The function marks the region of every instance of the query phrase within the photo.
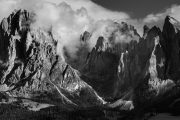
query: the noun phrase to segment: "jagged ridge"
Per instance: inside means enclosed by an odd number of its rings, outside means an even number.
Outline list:
[[[90,33],[86,32],[80,37],[81,43],[81,47],[78,53],[80,66],[79,72],[66,63],[64,56],[57,51],[57,40],[55,40],[51,31],[45,31],[39,28],[38,30],[29,28],[32,22],[34,14],[30,13],[25,10],[20,10],[13,13],[7,18],[3,19],[1,23],[0,30],[0,80],[1,78],[0,92],[6,92],[9,96],[28,98],[37,100],[41,97],[47,101],[58,105],[58,102],[65,102],[85,107],[89,106],[105,104],[108,107],[114,108],[118,106],[123,110],[128,110],[134,108],[133,104],[138,105],[153,100],[160,99],[165,93],[178,84],[180,76],[180,70],[179,49],[180,41],[179,23],[168,15],[165,21],[164,27],[162,32],[157,26],[150,29],[146,26],[144,28],[144,33],[143,37],[140,37],[134,27],[130,26],[125,23],[114,23],[122,34],[130,35],[127,33],[131,32],[140,39],[134,41],[134,37],[130,42],[115,42],[114,36],[112,36],[108,39],[101,37],[97,40],[97,43],[89,54],[87,50],[83,51],[87,46],[88,39],[90,39],[91,35]],[[76,63],[72,64],[74,68],[79,67]],[[72,63],[70,60],[68,63]],[[51,95],[51,99],[48,95]]]
[[[51,31],[45,31],[40,28],[36,30],[30,27],[33,22],[33,14],[21,9],[21,10],[13,12],[9,17],[4,19],[1,23],[0,30],[0,59],[1,63],[0,70],[0,79],[1,81],[0,90],[7,93],[9,95],[15,97],[20,97],[38,100],[39,98],[44,100],[53,104],[58,104],[57,100],[60,102],[70,103],[76,105],[84,106],[95,105],[100,105],[104,102],[91,87],[79,78],[79,73],[64,61],[63,55],[57,52],[57,47],[58,41],[54,39]]]

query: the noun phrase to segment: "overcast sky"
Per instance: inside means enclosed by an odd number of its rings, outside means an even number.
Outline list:
[[[134,18],[143,18],[147,16],[148,14],[155,13],[153,14],[165,11],[166,9],[171,7],[171,5],[178,5],[180,4],[180,0],[91,0],[94,2],[104,7],[114,11],[123,11],[129,13]]]
[[[94,34],[91,38],[90,48],[94,46],[98,37],[103,36],[108,38],[108,35],[116,29],[113,24],[115,22],[121,23],[122,21],[132,25],[136,28],[138,32],[142,37],[143,33],[143,26],[146,25],[150,27],[156,26],[162,29],[163,27],[165,16],[169,15],[180,21],[180,0],[0,0],[0,22],[4,17],[8,17],[14,10],[14,9],[18,9],[22,8],[27,10],[32,11],[36,14],[36,22],[31,26],[39,28],[48,29],[53,25],[53,31],[57,33],[57,37],[60,36],[62,40],[59,43],[64,46],[68,45],[72,52],[74,52],[75,48],[71,46],[76,46],[80,36],[84,31],[88,31]],[[124,41],[125,36],[119,35],[119,41]],[[109,32],[111,32],[107,34],[107,27]],[[126,38],[126,42],[130,41]]]

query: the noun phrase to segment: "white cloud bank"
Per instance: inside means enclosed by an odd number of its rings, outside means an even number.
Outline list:
[[[90,0],[65,0],[65,2],[63,2],[64,0],[31,0],[1,0],[0,2],[0,6],[8,6],[8,9],[4,10],[3,15],[2,13],[0,20],[4,17],[6,17],[15,9],[23,8],[32,11],[36,14],[36,18],[35,16],[36,21],[33,25],[33,28],[37,27],[38,28],[42,28],[46,30],[52,29],[53,34],[55,35],[58,40],[58,49],[62,49],[65,46],[68,50],[72,57],[74,57],[80,43],[79,39],[81,34],[85,31],[90,31],[93,35],[90,41],[89,42],[89,46],[90,48],[94,47],[95,44],[99,36],[104,36],[105,38],[104,30],[105,32],[106,27],[112,26],[113,22],[112,20],[120,21],[126,21],[126,19],[130,19],[129,15],[123,12],[112,11],[102,7],[94,3]],[[107,20],[107,19],[111,19],[111,20]]]
[[[78,49],[79,43],[79,38],[81,34],[85,31],[89,31],[93,34],[91,38],[89,43],[89,47],[92,48],[95,44],[99,36],[103,36],[108,38],[112,32],[117,30],[116,26],[114,26],[114,20],[119,22],[123,21],[135,26],[141,36],[143,33],[143,28],[144,24],[145,24],[151,27],[156,25],[162,28],[164,19],[168,15],[169,15],[180,21],[180,6],[174,5],[169,8],[165,11],[161,13],[155,14],[151,14],[146,17],[142,19],[132,19],[127,13],[123,12],[112,11],[94,3],[90,0],[0,0],[0,19],[1,21],[4,17],[8,17],[10,13],[16,9],[22,8],[36,12],[36,22],[33,27],[40,27],[46,30],[53,28],[52,31],[56,37],[59,41],[59,49],[65,46],[71,54],[73,56]],[[116,34],[117,38],[116,37],[116,42],[122,42],[120,41],[128,42],[132,39],[121,34]]]

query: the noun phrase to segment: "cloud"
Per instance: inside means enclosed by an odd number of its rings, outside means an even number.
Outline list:
[[[160,28],[161,29],[163,29],[164,21],[167,15],[168,15],[175,18],[176,20],[180,21],[180,5],[172,5],[171,7],[166,9],[162,12],[161,12],[154,14],[150,14],[145,17],[146,18],[136,19],[126,19],[125,23],[126,21],[129,24],[133,25],[140,35],[141,37],[143,34],[143,26],[146,25],[150,28],[153,28],[151,27],[156,26]]]
[[[99,5],[98,5],[90,0],[0,0],[0,4],[2,4],[5,6],[1,8],[5,10],[3,11],[11,12],[16,8],[21,8],[28,9],[32,7],[33,6],[41,6],[42,3],[46,2],[53,3],[57,5],[63,2],[65,2],[69,5],[71,6],[72,10],[76,11],[76,10],[81,8],[83,7],[87,9],[88,13],[92,18],[96,20],[109,19],[114,19],[112,20],[118,19],[122,19],[122,20],[130,18],[130,16],[126,13],[124,12],[112,11],[103,7]],[[12,6],[13,4],[13,8]],[[3,17],[5,17],[4,15]]]
[[[146,24],[151,27],[156,25],[157,26],[158,26],[162,29],[164,22],[165,17],[168,15],[175,18],[176,20],[180,21],[180,13],[179,15],[180,11],[180,5],[173,5],[169,8],[168,8],[163,12],[162,12],[155,14],[150,14],[146,16],[148,17],[146,17],[142,20],[144,24]]]
[[[107,32],[107,29],[117,29],[114,25],[114,20],[122,21],[130,18],[125,13],[115,12],[108,10],[102,7],[97,5],[89,0],[84,1],[80,0],[75,0],[76,2],[69,0],[68,1],[59,3],[62,0],[58,1],[54,0],[55,3],[49,2],[44,2],[38,5],[31,7],[31,9],[36,15],[35,19],[36,21],[32,26],[32,28],[37,28],[39,27],[44,29],[45,30],[50,30],[52,27],[52,32],[54,36],[58,39],[58,51],[62,51],[64,47],[66,48],[71,57],[76,57],[76,52],[77,52],[80,45],[80,36],[84,31],[88,31],[93,34],[91,38],[88,42],[88,46],[90,51],[95,45],[97,40],[100,36],[104,36],[104,38],[109,39],[109,38],[113,31],[109,32]],[[117,40],[122,39],[129,39],[130,42],[130,38],[126,37],[126,35],[123,35],[119,34]],[[109,20],[106,19],[110,16],[114,17],[113,18],[112,20],[108,19]],[[84,6],[88,8],[81,7]],[[88,14],[93,14],[92,16]],[[124,36],[122,37],[119,36]],[[109,37],[108,34],[109,33]]]
[[[13,12],[16,7],[16,2],[18,1],[14,0],[0,0],[0,21],[5,17],[7,17]]]
[[[80,44],[80,36],[84,31],[88,31],[92,33],[93,34],[92,38],[89,42],[89,46],[90,50],[95,44],[98,38],[98,37],[103,36],[103,33],[110,24],[111,26],[114,21],[113,20],[125,21],[125,20],[130,18],[130,17],[127,13],[114,11],[109,10],[101,6],[94,3],[90,0],[66,0],[64,3],[63,0],[12,0],[1,0],[0,5],[8,6],[8,9],[5,9],[5,11],[2,17],[6,17],[15,9],[23,8],[32,11],[36,14],[36,18],[35,16],[36,21],[31,27],[35,28],[39,28],[39,27],[45,30],[49,30],[52,29],[52,32],[55,38],[58,39],[58,51],[62,50],[65,46],[68,51],[72,57],[74,57],[76,52],[77,51]],[[109,18],[110,20],[105,20]]]
[[[143,33],[143,29],[144,23],[150,27],[154,26],[154,25],[158,26],[162,29],[164,18],[169,15],[175,18],[180,21],[180,6],[174,5],[169,8],[163,12],[156,14],[151,14],[144,18],[140,19],[132,19],[128,14],[124,12],[112,11],[94,3],[90,0],[0,0],[0,20],[7,16],[16,9],[23,8],[32,11],[36,12],[36,22],[30,27],[36,28],[40,27],[46,30],[52,30],[53,35],[59,42],[58,47],[59,45],[58,51],[62,50],[65,46],[73,58],[80,44],[80,36],[84,31],[88,31],[92,33],[92,36],[88,43],[90,49],[95,46],[97,40],[99,36],[104,36],[104,38],[109,39],[114,32],[115,42],[117,43],[122,42],[128,42],[134,39],[139,39],[132,31],[127,34],[123,34],[122,32],[119,32],[117,26],[113,23],[116,22],[120,23],[123,21],[128,23],[134,25],[138,32],[142,37]]]
[[[107,9],[101,6],[96,4],[90,0],[64,0],[66,1],[62,0],[46,0],[44,1],[51,2],[58,4],[64,1],[65,2],[71,6],[73,10],[76,10],[82,7],[86,8],[88,12],[89,16],[90,16],[95,20],[99,20],[114,19],[112,20],[119,19],[124,20],[130,18],[130,17],[127,13],[123,12],[113,11]]]
[[[46,3],[48,2],[41,4],[41,6],[36,6],[32,8],[31,8],[35,14],[36,12],[35,20],[37,21],[30,27],[35,28],[39,28],[39,27],[47,31],[51,31],[53,35],[58,41],[58,51],[62,51],[63,47],[67,47],[66,48],[72,57],[74,57],[76,52],[77,51],[80,44],[80,35],[85,31],[89,31],[91,26],[92,26],[94,21],[88,14],[87,10],[84,8],[83,7],[74,11],[71,7],[71,6],[64,2],[61,3],[57,5],[52,3]]]

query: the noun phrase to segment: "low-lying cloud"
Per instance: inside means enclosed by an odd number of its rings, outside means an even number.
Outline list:
[[[80,35],[85,31],[89,31],[90,27],[93,23],[93,19],[89,16],[86,9],[84,8],[77,9],[76,11],[72,10],[71,6],[64,2],[61,3],[57,5],[52,3],[49,3],[45,2],[47,3],[42,3],[41,6],[31,8],[36,15],[35,18],[36,22],[30,27],[35,28],[41,28],[48,31],[51,30],[52,33],[55,38],[58,39],[58,50],[62,50],[64,46],[65,47],[71,55],[73,58],[78,48],[78,47],[80,44]]]
[[[156,25],[162,28],[164,19],[167,15],[169,15],[180,21],[180,6],[174,5],[169,8],[165,11],[157,14],[151,14],[144,18],[140,19],[131,19],[131,16],[124,12],[112,11],[94,3],[90,0],[37,0],[0,0],[0,19],[1,21],[4,17],[8,17],[10,13],[14,11],[14,9],[24,8],[34,12],[36,14],[35,18],[36,22],[30,27],[35,28],[41,28],[48,31],[51,30],[54,36],[58,41],[58,51],[62,50],[65,46],[69,53],[70,53],[71,57],[75,57],[75,54],[80,44],[80,35],[85,31],[89,31],[92,35],[88,42],[90,51],[92,47],[94,47],[99,36],[103,36],[106,39],[108,39],[114,35],[115,41],[116,43],[123,42],[129,42],[133,39],[138,41],[138,36],[131,31],[127,34],[122,33],[114,22],[120,23],[123,21],[128,23],[134,25],[141,37],[143,33],[143,28],[144,24],[145,24],[151,27],[154,25]]]
[[[7,0],[9,1],[2,0],[3,5],[4,4],[8,4],[8,5],[10,9],[4,14],[10,14],[13,10],[14,9],[25,8],[29,8],[29,10],[34,12],[36,14],[35,17],[35,23],[30,26],[33,28],[39,28],[39,27],[47,31],[51,30],[51,33],[52,31],[54,37],[58,40],[58,51],[62,51],[62,50],[65,46],[72,58],[73,57],[77,56],[75,54],[79,47],[80,43],[80,35],[85,31],[89,31],[92,35],[91,39],[87,42],[90,44],[88,45],[90,51],[92,47],[94,47],[98,38],[98,37],[103,36],[108,39],[108,37],[106,33],[105,35],[106,30],[108,27],[112,27],[114,21],[113,20],[125,21],[125,20],[130,18],[129,15],[123,12],[111,11],[98,5],[94,3],[90,0],[66,0],[64,3],[63,0],[40,0],[38,1],[34,0],[30,1],[26,0]],[[4,17],[8,17],[3,15],[2,15]],[[111,18],[108,20],[106,19]]]
[[[80,35],[85,31],[89,31],[92,35],[92,36],[88,42],[88,46],[90,51],[95,45],[97,40],[102,35],[105,39],[109,39],[113,32],[115,33],[115,42],[128,42],[133,39],[129,36],[123,35],[119,33],[119,35],[117,30],[118,28],[114,24],[115,19],[117,22],[126,21],[126,19],[129,19],[129,15],[125,13],[121,12],[114,12],[104,8],[96,4],[89,0],[74,0],[76,1],[69,0],[60,3],[55,0],[56,3],[49,2],[45,2],[39,5],[30,8],[35,14],[36,12],[36,18],[35,16],[36,21],[33,25],[32,27],[39,27],[44,29],[47,30],[52,28],[52,32],[56,37],[58,40],[58,51],[62,50],[65,47],[70,55],[72,56],[70,57],[75,57],[79,47],[80,45]]]

